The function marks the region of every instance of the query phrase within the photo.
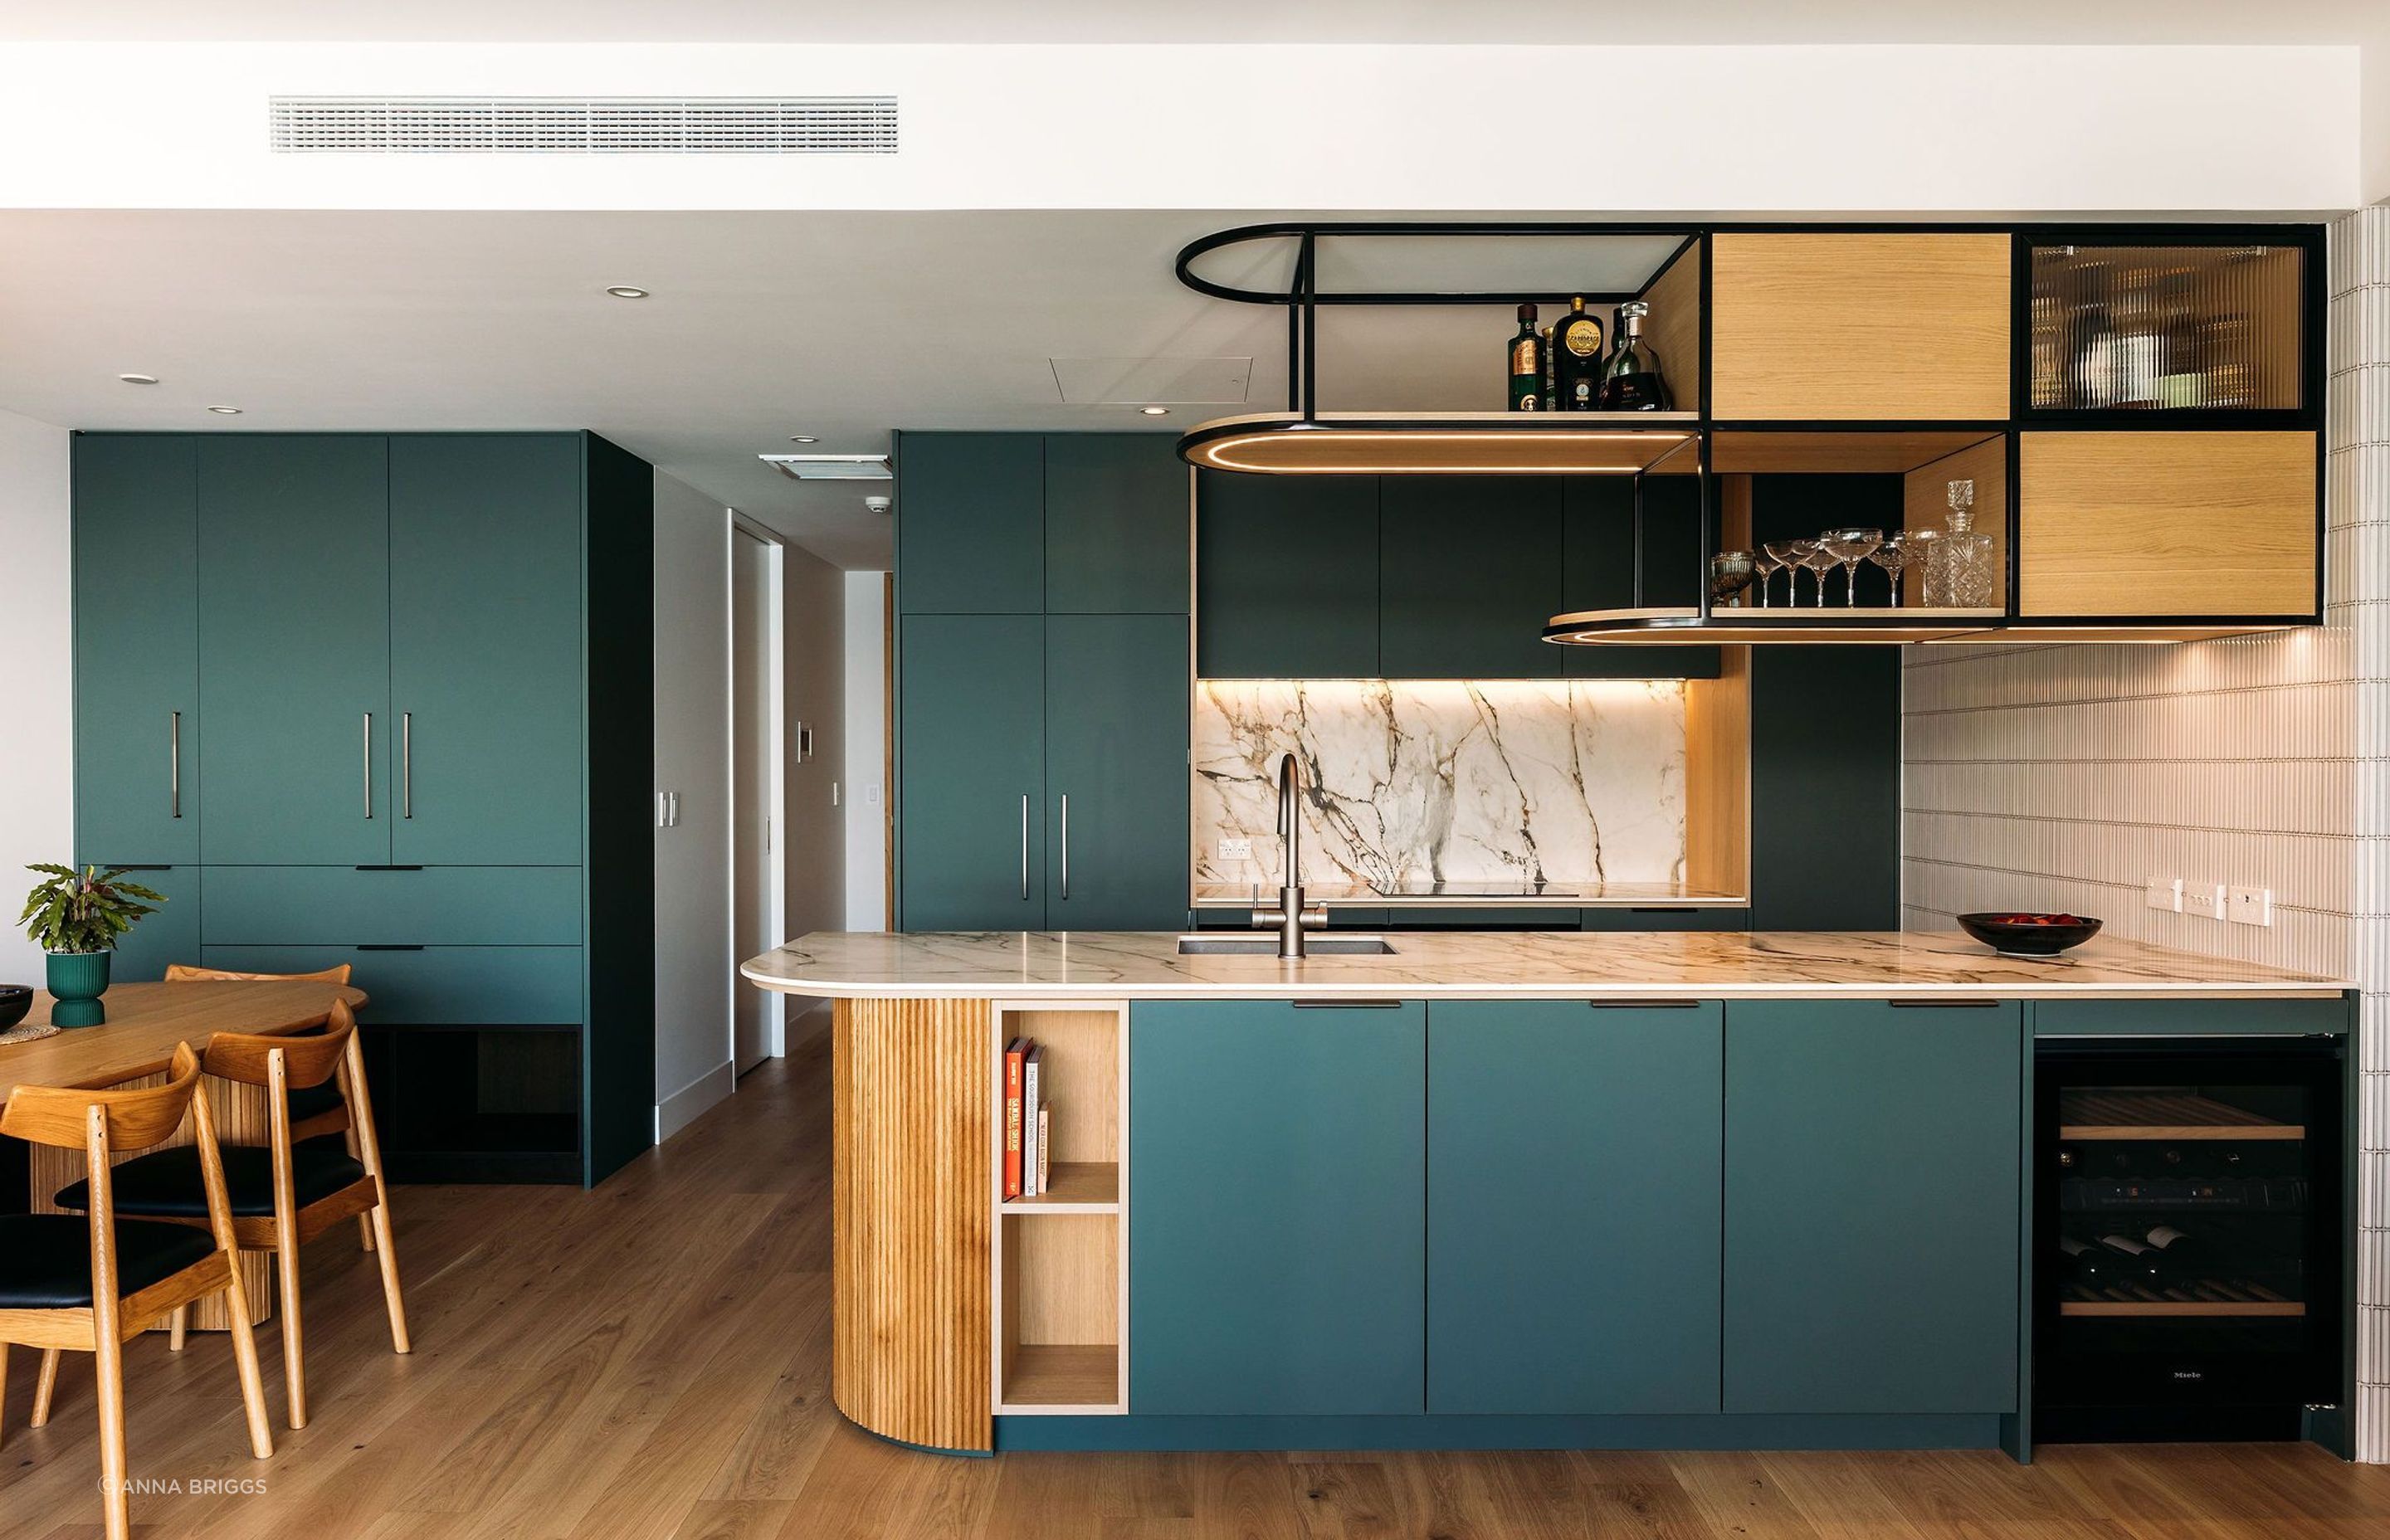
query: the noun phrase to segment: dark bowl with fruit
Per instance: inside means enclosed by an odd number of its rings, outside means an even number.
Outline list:
[[[1959,915],[1958,923],[1970,936],[2004,955],[2040,957],[2052,956],[2088,941],[2101,930],[2102,921],[2062,913],[1998,912]]]
[[[32,986],[17,984],[0,984],[0,1031],[5,1031],[20,1023],[29,1013],[33,998],[34,992]]]

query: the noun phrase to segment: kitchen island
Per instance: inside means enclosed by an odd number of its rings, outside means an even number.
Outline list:
[[[2345,1034],[2352,1008],[2346,982],[2104,939],[2052,961],[2002,957],[1956,933],[1399,933],[1381,956],[1186,955],[1169,933],[812,934],[744,965],[762,988],[834,998],[835,1402],[860,1427],[928,1449],[1188,1447],[2002,1447],[2027,1452],[2034,1037]],[[1048,1191],[1005,1199],[1004,1045],[1037,1042],[1053,1126]]]

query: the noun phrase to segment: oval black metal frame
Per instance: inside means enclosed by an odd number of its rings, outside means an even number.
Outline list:
[[[1601,222],[1330,222],[1297,221],[1252,225],[1217,231],[1186,244],[1176,256],[1175,272],[1182,285],[1208,296],[1245,303],[1293,305],[1304,304],[1404,305],[1562,303],[1581,295],[1590,302],[1613,303],[1636,297],[1634,291],[1597,294],[1583,291],[1471,290],[1412,291],[1371,290],[1305,292],[1317,241],[1322,238],[1450,237],[1569,237],[1674,236],[1681,242],[1654,270],[1664,269],[1706,226],[1690,224],[1625,225]],[[1295,277],[1285,291],[1241,289],[1202,277],[1192,272],[1193,262],[1214,251],[1251,241],[1287,239],[1299,242]]]

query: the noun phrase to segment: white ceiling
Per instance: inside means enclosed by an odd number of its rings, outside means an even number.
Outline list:
[[[1441,0],[1211,0],[1200,6],[1125,4],[1119,0],[1029,0],[994,6],[982,0],[914,0],[868,6],[838,0],[398,0],[328,5],[321,0],[109,0],[74,6],[57,0],[0,2],[0,38],[58,40],[796,41],[951,43],[1488,42],[1726,43],[2020,41],[2345,42],[2382,37],[2382,0],[2008,0],[1987,6],[1903,0],[1674,0],[1665,6],[1614,0],[1516,0],[1496,8]]]
[[[1240,220],[1216,213],[1140,212],[577,213],[107,212],[0,212],[9,281],[0,292],[0,409],[82,429],[398,430],[593,429],[845,568],[887,564],[889,520],[861,507],[869,483],[792,483],[756,460],[802,431],[819,438],[806,452],[882,452],[892,429],[1179,430],[1205,417],[1284,403],[1284,311],[1205,299],[1176,284],[1170,263],[1185,240]],[[1322,312],[1323,406],[1498,407],[1507,311],[1438,308]],[[1050,359],[1252,358],[1250,403],[1178,407],[1160,420],[1124,405],[1065,404]],[[1262,284],[1277,276],[1276,252],[1215,258],[1214,273]],[[621,302],[602,292],[617,283],[650,289],[650,299]],[[157,387],[119,383],[127,371],[159,376]],[[208,404],[241,406],[237,419],[207,414]]]

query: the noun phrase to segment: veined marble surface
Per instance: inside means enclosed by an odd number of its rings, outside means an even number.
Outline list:
[[[1685,690],[1682,681],[1204,681],[1194,706],[1193,877],[1196,885],[1277,885],[1281,858],[1276,826],[1276,764],[1292,751],[1304,770],[1303,862],[1305,881],[1321,885],[1539,880],[1561,887],[1681,881],[1685,852]],[[1217,840],[1240,835],[1253,838],[1253,861],[1218,860]]]
[[[744,964],[742,973],[764,988],[815,996],[869,998],[1345,998],[1946,997],[2321,996],[2353,987],[2345,982],[2101,937],[2056,960],[2004,957],[1959,932],[1407,932],[1389,935],[1393,956],[1319,956],[1286,963],[1274,956],[1177,956],[1174,932],[835,933],[811,933]]]

